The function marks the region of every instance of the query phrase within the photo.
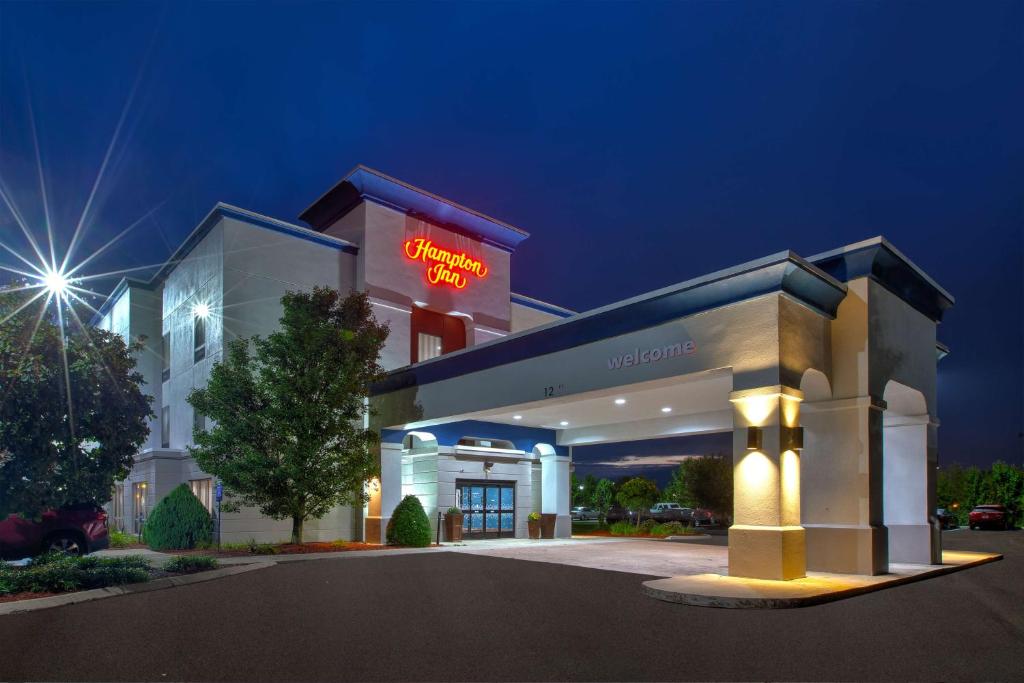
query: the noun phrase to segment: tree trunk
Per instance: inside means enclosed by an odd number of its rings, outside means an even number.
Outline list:
[[[299,516],[292,516],[292,524],[291,543],[296,544],[301,544],[302,542],[304,520]]]

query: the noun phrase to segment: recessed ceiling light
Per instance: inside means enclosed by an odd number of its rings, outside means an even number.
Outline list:
[[[614,401],[615,404],[620,406],[626,404],[626,399],[624,398],[616,398]]]
[[[668,413],[672,411],[672,408],[667,406],[661,408],[661,412],[666,413]]]
[[[569,424],[569,422],[564,420],[559,423],[562,427],[570,425]]]
[[[521,420],[523,416],[518,414],[514,415],[513,414],[513,419],[516,420]]]

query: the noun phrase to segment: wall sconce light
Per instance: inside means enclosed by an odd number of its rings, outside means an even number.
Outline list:
[[[756,426],[749,426],[747,429],[747,450],[761,450],[763,443],[763,432],[761,428]]]
[[[485,461],[483,466],[486,473],[490,473],[494,465],[494,462],[490,461]]]
[[[797,427],[782,427],[781,432],[782,450],[800,451],[804,446],[804,428],[799,426]]]

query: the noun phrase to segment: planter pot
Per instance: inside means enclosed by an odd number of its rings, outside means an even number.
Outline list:
[[[555,528],[557,515],[553,513],[542,513],[540,522],[541,526],[541,537],[545,539],[553,539],[555,536]]]
[[[529,539],[541,539],[541,520],[528,520]]]
[[[446,513],[444,517],[444,527],[445,539],[449,542],[461,542],[463,529],[463,514],[452,514]]]

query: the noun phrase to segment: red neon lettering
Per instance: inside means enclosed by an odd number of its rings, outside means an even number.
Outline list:
[[[449,284],[458,289],[465,289],[469,280],[463,272],[472,274],[481,279],[486,278],[489,271],[482,261],[473,258],[462,252],[455,252],[435,246],[432,241],[424,238],[418,238],[404,242],[404,252],[409,259],[427,264],[427,280],[431,285]]]

